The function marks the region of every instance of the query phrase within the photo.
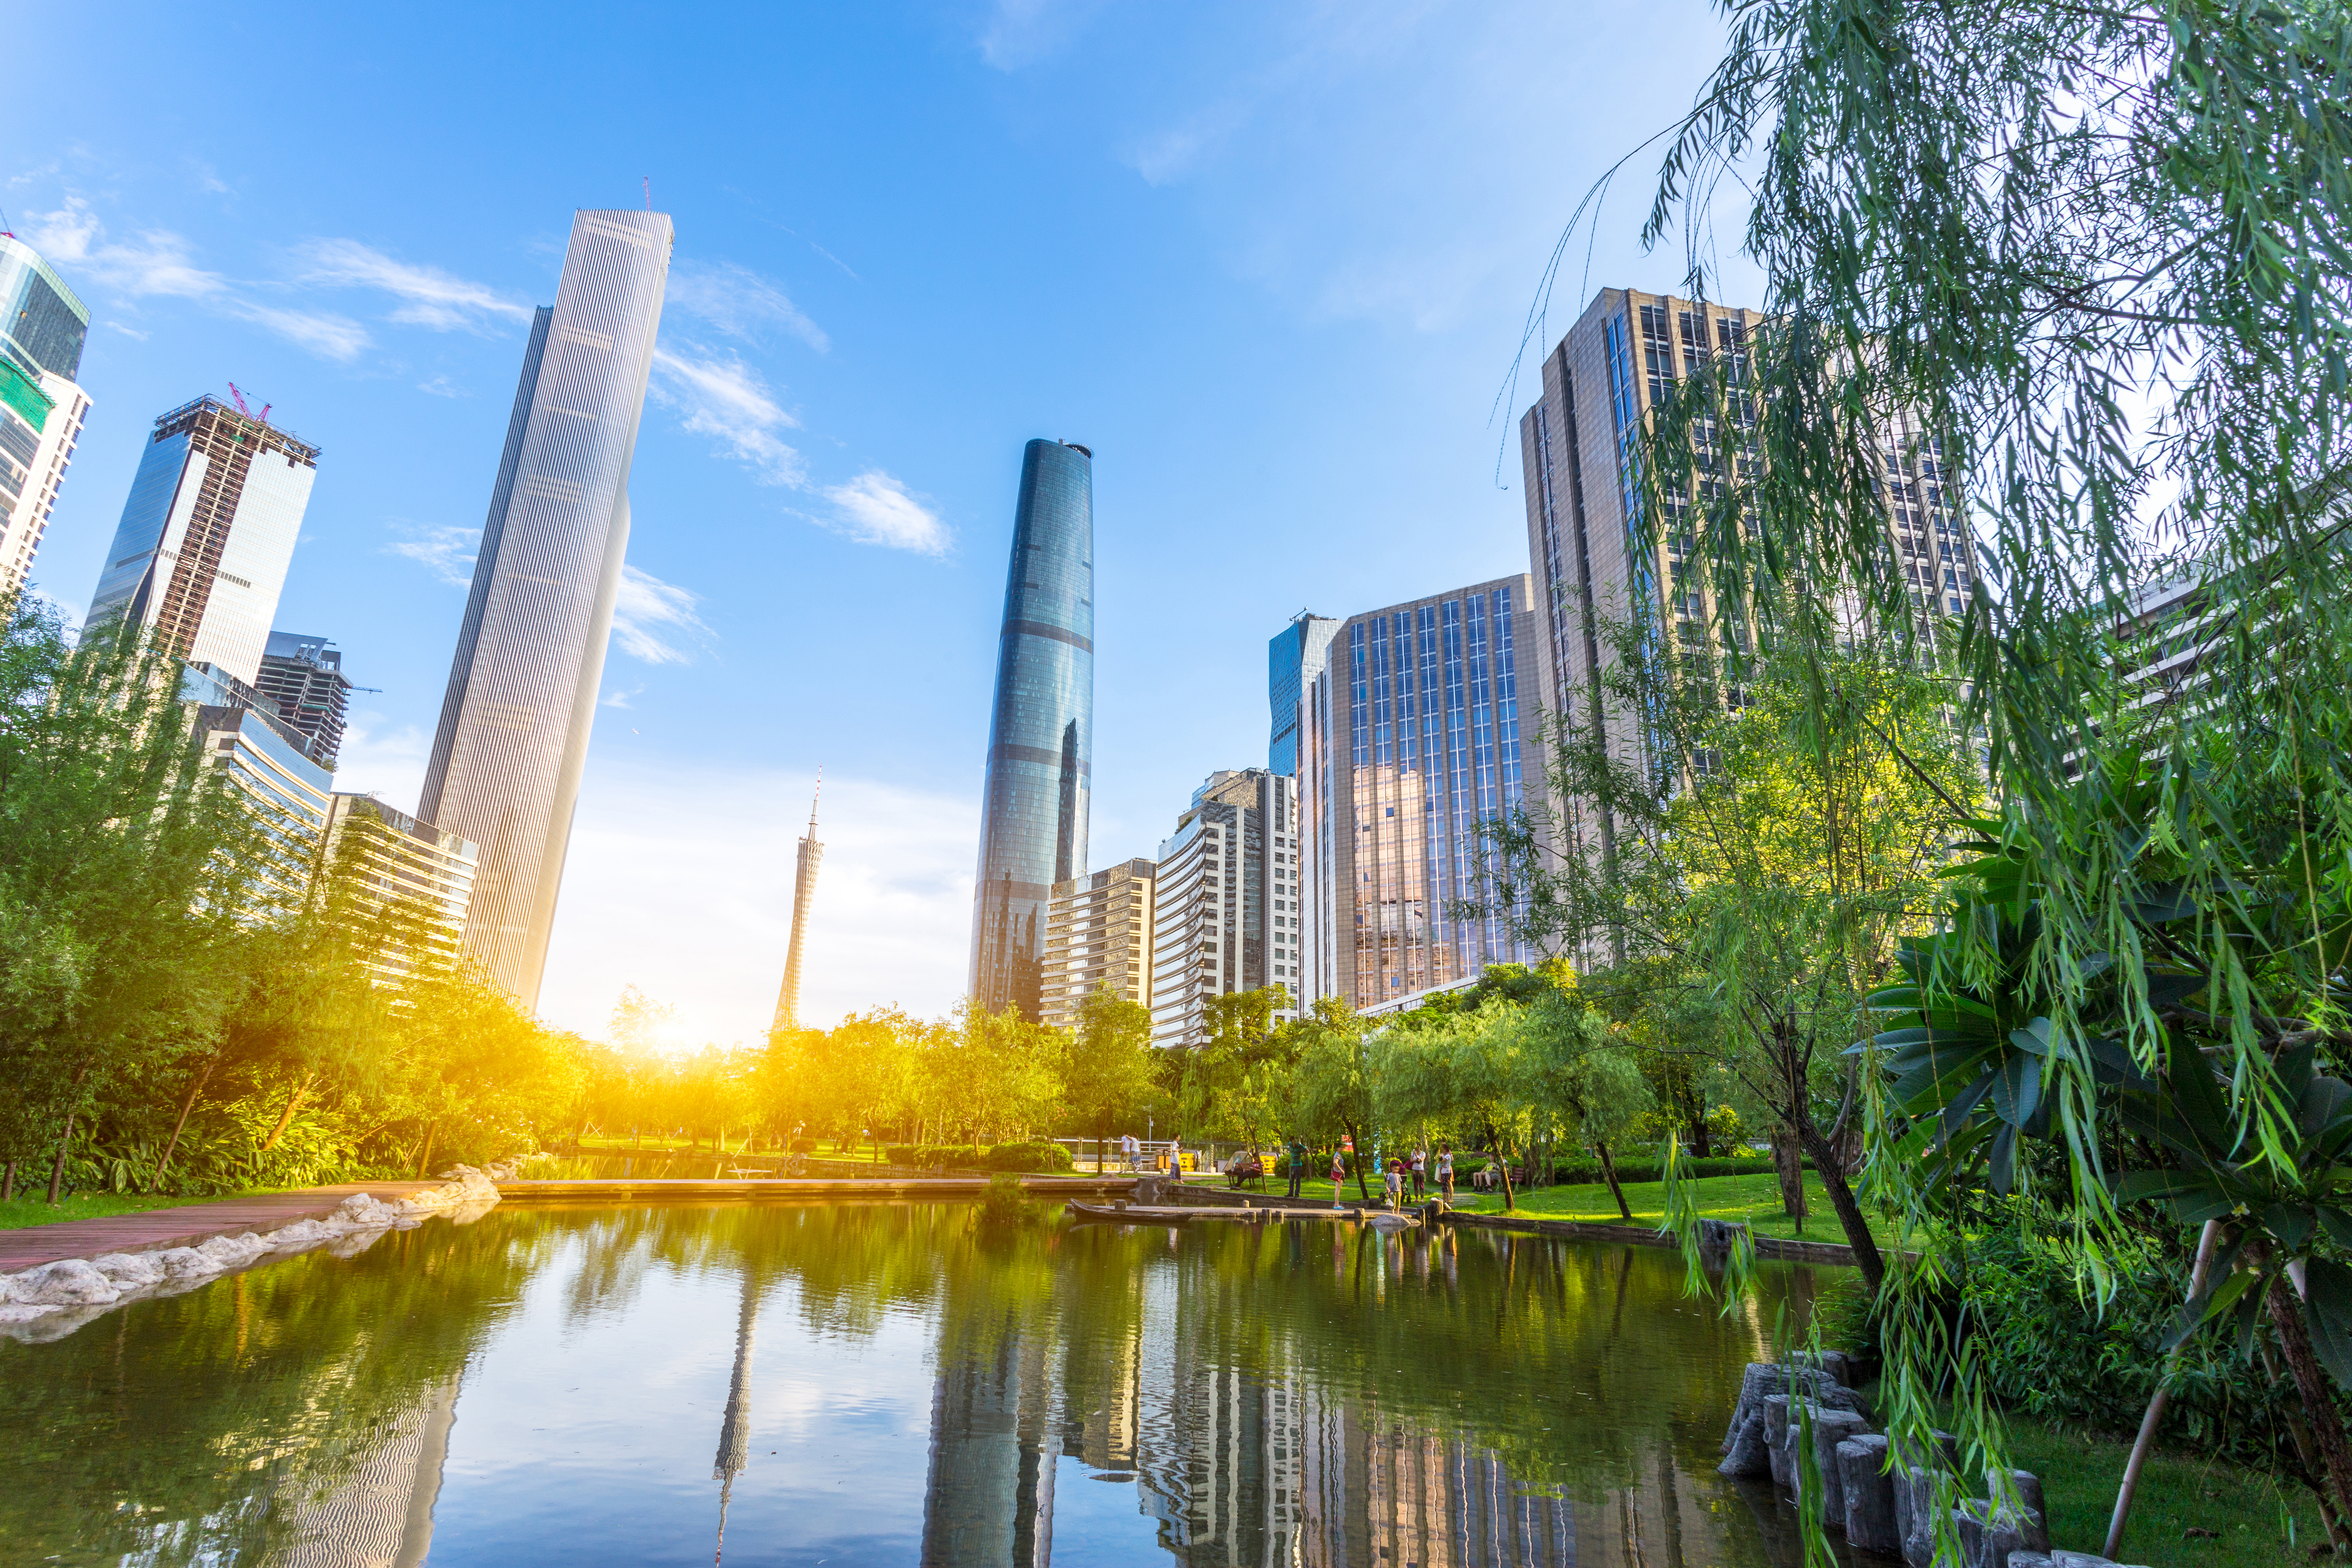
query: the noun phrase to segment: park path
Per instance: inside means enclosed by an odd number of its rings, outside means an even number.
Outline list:
[[[445,1184],[435,1181],[388,1181],[318,1187],[0,1231],[0,1273],[8,1273],[66,1258],[92,1258],[108,1253],[142,1251],[197,1244],[214,1236],[248,1231],[265,1234],[304,1219],[327,1217],[346,1197],[364,1192],[388,1203]]]

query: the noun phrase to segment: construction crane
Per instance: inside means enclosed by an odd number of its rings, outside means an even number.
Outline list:
[[[232,381],[228,386],[238,411],[243,415],[267,426],[268,414],[274,405],[265,404],[257,416],[254,415],[247,405],[245,397]]]

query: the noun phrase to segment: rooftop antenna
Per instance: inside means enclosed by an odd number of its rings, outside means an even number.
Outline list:
[[[816,825],[818,802],[821,797],[822,783],[822,768],[821,763],[816,770],[814,788],[812,800],[812,809],[810,820],[811,836],[814,837]]]
[[[645,196],[646,210],[650,212],[654,209],[650,195],[650,181],[649,176],[645,176],[644,180]]]

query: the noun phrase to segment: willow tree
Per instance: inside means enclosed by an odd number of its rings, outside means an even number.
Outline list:
[[[1952,652],[2000,809],[1982,827],[2003,887],[2025,889],[2032,919],[1958,921],[1920,978],[1929,1021],[1977,986],[2033,997],[2032,1020],[1996,1047],[2012,1098],[2030,1074],[2051,1175],[2020,1161],[2009,1174],[2063,1215],[2089,1285],[2103,1289],[2135,1189],[2114,1181],[2116,1069],[2202,1104],[2211,1067],[2222,1131],[2207,1156],[2283,1181],[2296,1166],[2303,1047],[2333,1069],[2347,1050],[2337,896],[2352,844],[2352,599],[2344,593],[2347,398],[2352,365],[2352,20],[2339,4],[2158,0],[2140,7],[2029,0],[1733,0],[1727,52],[1672,141],[1645,236],[1689,236],[1690,294],[1709,293],[1708,214],[1729,181],[1751,193],[1743,247],[1764,272],[1766,323],[1742,363],[1702,365],[1631,448],[1651,518],[1680,507],[1723,591],[1762,584],[1784,610],[1766,635],[1811,654],[1848,636],[1829,588],[1852,594],[1880,638]],[[1934,1184],[1970,1173],[1899,1158],[1918,1128],[1868,1052],[1864,1123],[1880,1190],[1918,1226],[1924,1256],[1889,1272],[1888,1384],[1897,1426],[1922,1437],[1930,1390],[1957,1379],[1961,1411],[1986,1408],[1914,1308],[1950,1266],[1933,1238]],[[1891,483],[1944,488],[1971,514],[1983,581],[1956,617],[1917,599],[1887,540]],[[2265,1294],[2291,1260],[2326,1261],[2327,1230],[2236,1213],[2216,1223],[2265,1258]],[[2202,585],[2172,647],[2130,646],[2144,594],[2188,576]],[[2136,660],[2192,651],[2191,697],[2154,725],[2134,720],[2154,689]],[[2352,1516],[2352,1460],[2327,1463],[2338,1517]],[[1969,1415],[1978,1458],[1998,1458],[1998,1431]],[[1723,462],[1712,438],[1729,420],[1748,449]]]

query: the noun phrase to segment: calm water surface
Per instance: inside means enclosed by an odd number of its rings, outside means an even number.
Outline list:
[[[612,1563],[1064,1565],[1139,1563],[1725,1568],[1799,1561],[1770,1492],[1711,1474],[1742,1365],[1763,1354],[1776,1310],[1810,1306],[1813,1273],[1766,1265],[1757,1300],[1730,1320],[1684,1296],[1674,1254],[1467,1232],[1399,1239],[1326,1223],[1150,1230],[1066,1226],[1003,1237],[975,1232],[970,1205],[950,1204],[499,1208],[475,1223],[391,1234],[355,1258],[299,1257],[125,1308],[50,1344],[0,1343],[0,1562],[311,1568]]]

